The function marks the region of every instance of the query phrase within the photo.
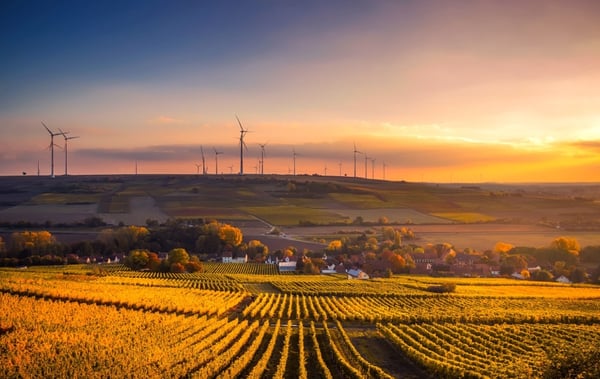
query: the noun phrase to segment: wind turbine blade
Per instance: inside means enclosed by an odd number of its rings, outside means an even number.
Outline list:
[[[237,115],[236,114],[236,118],[240,127],[241,131],[245,132],[243,131],[245,131],[240,120],[239,119]]]
[[[53,134],[50,130],[44,123],[45,122],[41,122],[44,127],[48,132],[49,134],[53,135]]]

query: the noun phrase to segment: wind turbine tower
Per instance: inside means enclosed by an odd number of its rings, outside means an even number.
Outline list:
[[[43,122],[41,122],[44,127],[48,132],[50,134],[51,140],[50,147],[49,145],[51,152],[51,177],[53,178],[55,177],[54,172],[54,145],[55,147],[54,140],[53,141],[54,136],[60,135],[62,133],[55,133],[50,130]]]
[[[386,175],[385,170],[387,166],[385,162],[382,163],[383,173],[383,180],[385,180],[386,179]]]
[[[300,155],[296,153],[295,148],[293,148],[293,176],[296,176],[296,156]]]
[[[236,114],[236,118],[238,122],[240,129],[240,175],[243,175],[243,155],[244,149],[248,150],[248,149],[244,141],[244,138],[246,134],[247,134],[249,130],[248,129],[244,129],[237,115]]]
[[[213,147],[215,154],[215,175],[218,175],[218,155],[223,154],[223,152],[217,151],[217,149]]]
[[[64,142],[65,160],[65,176],[69,175],[68,174],[68,140],[79,138],[79,136],[66,136],[71,132],[63,132],[59,127],[60,134],[62,134],[64,138]]]
[[[259,145],[261,149],[261,158],[259,164],[260,170],[260,174],[263,175],[264,175],[264,160],[266,143],[262,144],[259,144]]]
[[[369,161],[370,157],[368,157],[366,153],[364,154],[365,158],[364,156],[365,162],[365,179],[368,179],[368,159]]]
[[[205,159],[204,150],[203,152],[203,148],[201,145],[201,149],[202,165],[202,169],[203,175],[206,175],[207,171],[206,168]]]
[[[357,177],[356,172],[356,155],[358,154],[362,154],[362,152],[358,151],[356,148],[356,144],[354,144],[354,149],[353,154],[354,152],[354,178],[356,178]]]
[[[374,180],[374,176],[375,170],[374,172],[375,163],[376,159],[374,158],[371,159],[372,177],[373,181]]]

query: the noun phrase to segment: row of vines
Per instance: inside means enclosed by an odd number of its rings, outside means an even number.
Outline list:
[[[372,349],[376,344],[399,359],[410,362],[412,373],[441,377],[540,378],[552,360],[552,355],[569,347],[586,349],[600,346],[600,297],[464,296],[452,294],[430,294],[408,287],[404,294],[354,293],[350,296],[326,295],[328,285],[333,293],[346,285],[336,276],[321,280],[302,278],[295,282],[286,278],[248,275],[149,273],[116,270],[104,276],[87,275],[76,272],[0,270],[0,377],[54,377],[235,378],[389,378],[403,375],[402,363],[390,368]],[[288,286],[323,288],[311,294],[282,288],[280,282]],[[192,284],[199,281],[214,282],[215,289],[206,289]],[[379,282],[371,281],[365,288],[374,288]],[[357,344],[360,338],[366,338],[369,343]],[[399,282],[391,281],[387,286],[400,286]]]

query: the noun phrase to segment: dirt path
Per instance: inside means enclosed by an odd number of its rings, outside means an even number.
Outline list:
[[[432,376],[416,365],[411,361],[402,353],[398,351],[392,346],[373,329],[356,331],[351,329],[345,328],[350,337],[352,342],[363,358],[375,365],[380,367],[389,374],[397,378],[420,379],[434,378]]]

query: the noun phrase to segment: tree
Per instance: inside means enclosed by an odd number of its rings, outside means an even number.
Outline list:
[[[341,251],[342,245],[342,241],[340,240],[333,240],[328,244],[327,251],[334,252]]]
[[[160,271],[161,265],[162,262],[157,253],[152,252],[148,252],[148,260],[147,267],[152,271]]]
[[[56,241],[50,232],[46,231],[25,231],[21,232],[15,232],[11,234],[11,243],[10,252],[14,254],[22,257],[34,255],[42,255],[55,252],[57,250]]]
[[[169,251],[168,256],[167,262],[171,267],[175,264],[181,264],[182,266],[188,263],[190,259],[190,257],[188,253],[185,249],[181,248],[176,248]]]
[[[264,257],[268,256],[269,251],[268,246],[264,245],[261,241],[257,240],[252,240],[248,242],[248,246],[247,251],[249,258],[253,260],[261,259]]]
[[[511,243],[497,242],[494,247],[493,251],[496,253],[507,253],[514,248],[514,245],[510,244]]]
[[[306,274],[320,274],[320,269],[318,265],[314,263],[311,259],[309,259],[305,262],[304,263],[304,267],[302,268],[302,272]]]
[[[128,256],[125,258],[123,263],[128,267],[133,270],[139,270],[143,268],[148,268],[149,259],[148,250],[137,249],[129,252]]]
[[[569,277],[570,281],[574,283],[582,283],[586,281],[587,277],[587,273],[584,267],[577,267],[571,271],[571,273]]]
[[[185,267],[183,264],[179,263],[174,263],[170,265],[170,272],[175,273],[181,273],[185,272]]]
[[[185,270],[190,273],[198,272],[200,273],[204,271],[204,269],[202,264],[198,259],[194,260],[192,259],[197,257],[192,257],[192,258],[185,266]]]
[[[236,247],[240,245],[243,239],[242,233],[240,229],[227,224],[224,224],[219,227],[218,235],[222,242],[227,245],[231,245],[232,247]]]
[[[568,237],[562,236],[554,239],[551,243],[551,247],[563,250],[570,252],[575,255],[579,255],[581,248],[579,242],[574,237]]]
[[[124,226],[117,229],[105,229],[100,232],[99,239],[105,243],[110,251],[116,252],[131,251],[129,250],[144,248],[144,243],[149,234],[147,227],[140,227],[132,225],[130,226]]]
[[[453,250],[451,250],[444,258],[444,260],[445,264],[450,265],[454,264],[456,261],[456,252]]]
[[[385,240],[389,240],[393,241],[395,239],[395,235],[396,231],[391,227],[387,226],[382,228],[382,239]]]
[[[519,272],[526,268],[528,264],[525,258],[520,255],[507,255],[501,263],[501,274],[511,274],[515,272]]]
[[[534,272],[533,271],[532,278],[533,280],[540,281],[552,281],[553,277],[552,273],[546,270],[539,270]]]

